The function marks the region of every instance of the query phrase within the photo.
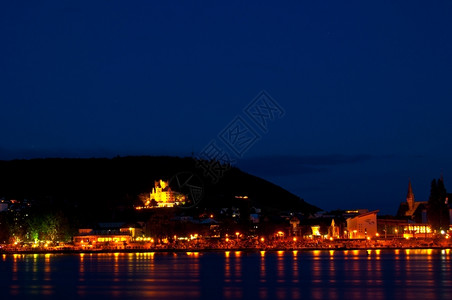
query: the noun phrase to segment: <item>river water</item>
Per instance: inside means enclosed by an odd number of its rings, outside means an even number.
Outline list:
[[[94,254],[3,254],[0,261],[0,275],[1,299],[224,299],[452,299],[452,249],[411,250],[347,250],[248,252],[238,252],[128,253]]]

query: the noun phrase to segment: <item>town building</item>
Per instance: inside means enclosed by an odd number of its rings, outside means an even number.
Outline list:
[[[110,248],[119,249],[123,249],[132,242],[131,241],[142,236],[143,232],[141,224],[130,224],[119,222],[114,222],[112,223],[99,223],[93,228],[79,228],[78,233],[73,238],[74,246],[86,249],[106,249]]]
[[[417,223],[423,223],[423,224],[427,223],[427,208],[428,202],[423,202],[415,201],[414,194],[412,188],[411,181],[409,181],[408,190],[406,198],[406,201],[401,203],[398,209],[397,218],[406,219],[412,220]]]
[[[346,228],[348,238],[353,239],[361,239],[372,238],[377,236],[377,214],[380,211],[378,210],[365,213],[346,219],[347,225],[347,230]]]

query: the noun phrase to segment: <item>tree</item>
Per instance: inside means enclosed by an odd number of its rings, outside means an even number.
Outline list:
[[[65,241],[70,240],[70,228],[68,220],[62,211],[58,211],[54,212],[49,212],[41,214],[35,213],[37,214],[32,215],[28,221],[28,238],[30,241],[43,240],[48,240],[53,242],[58,241]]]
[[[434,179],[431,184],[431,189],[430,196],[428,202],[428,206],[427,213],[429,224],[431,225],[432,229],[437,231],[446,230],[449,228],[449,216],[448,207],[446,201],[446,191],[442,178],[437,181]]]
[[[148,193],[141,193],[138,195],[138,199],[140,203],[141,202],[140,204],[145,206],[149,204],[150,198],[150,194]]]

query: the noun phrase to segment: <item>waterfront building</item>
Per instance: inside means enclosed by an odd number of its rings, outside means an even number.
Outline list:
[[[133,240],[142,236],[143,234],[142,226],[139,224],[130,224],[122,222],[112,222],[108,223],[99,223],[93,228],[80,228],[77,233],[73,238],[74,246],[89,249],[109,248],[122,249],[126,247]]]
[[[348,219],[346,220],[347,224],[347,228],[348,238],[353,239],[361,239],[372,238],[377,236],[377,214],[380,210],[376,210],[370,212],[364,213]]]

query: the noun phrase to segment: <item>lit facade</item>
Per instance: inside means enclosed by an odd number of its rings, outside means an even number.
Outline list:
[[[149,202],[145,203],[145,207],[151,207],[154,200],[158,207],[173,207],[177,205],[184,204],[186,200],[186,196],[182,194],[176,192],[172,190],[167,181],[159,180],[160,181],[155,181],[154,186],[151,193],[150,192],[150,197]]]
[[[129,244],[131,241],[131,236],[127,234],[111,234],[103,235],[93,234],[91,235],[80,235],[74,236],[74,246],[78,247],[89,248],[99,248],[112,247],[120,249],[125,247],[125,244]]]
[[[377,233],[377,216],[378,210],[372,211],[367,213],[361,214],[352,218],[347,218],[347,227],[348,237],[352,239],[362,239],[375,237]]]
[[[431,237],[432,233],[431,227],[427,224],[418,224],[414,223],[416,224],[409,224],[404,226],[403,229],[403,237],[408,238],[423,237],[428,238],[426,237]]]

